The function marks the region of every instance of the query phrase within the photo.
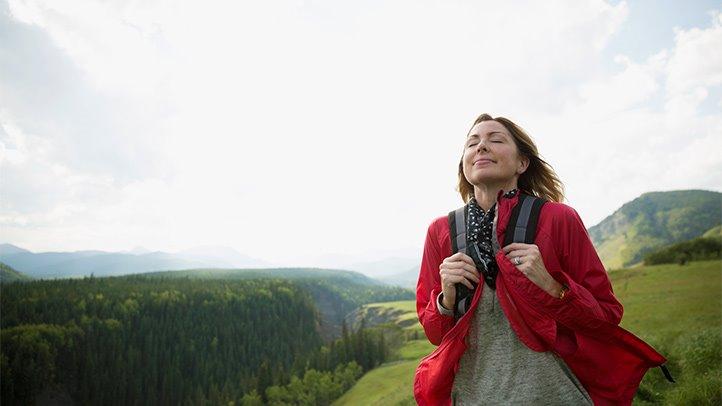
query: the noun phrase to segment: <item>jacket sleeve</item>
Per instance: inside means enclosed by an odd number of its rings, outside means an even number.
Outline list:
[[[567,286],[569,290],[563,299],[553,297],[530,281],[520,272],[516,271],[515,274],[522,277],[516,285],[525,290],[524,296],[528,297],[535,305],[560,323],[573,330],[581,331],[596,328],[603,323],[620,324],[624,308],[614,295],[610,280],[579,215],[572,207],[564,206],[563,214],[555,217],[555,229],[552,233],[552,243],[555,249],[551,253],[556,252],[561,269],[547,269],[558,282]]]
[[[417,284],[416,303],[417,315],[427,337],[432,344],[436,345],[440,344],[445,334],[452,328],[455,323],[454,317],[441,314],[437,306],[437,300],[441,290],[439,267],[445,257],[441,254],[437,238],[437,232],[438,222],[434,222],[429,226],[425,242],[422,260]]]

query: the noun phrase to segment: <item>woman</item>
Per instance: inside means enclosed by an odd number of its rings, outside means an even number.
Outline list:
[[[483,114],[475,120],[467,136],[459,169],[459,191],[468,208],[466,244],[477,244],[490,267],[482,275],[465,252],[453,252],[447,216],[436,218],[428,229],[417,288],[417,313],[428,339],[440,347],[422,360],[416,372],[414,387],[415,398],[420,405],[455,404],[629,404],[646,370],[664,363],[666,359],[638,338],[618,326],[622,316],[622,306],[615,297],[606,272],[576,211],[563,203],[562,185],[552,168],[540,158],[535,144],[523,130],[508,119]],[[514,243],[501,247],[510,216],[522,193],[546,199],[539,215],[534,244]],[[458,283],[467,286],[473,294],[469,308],[460,316],[454,312]]]

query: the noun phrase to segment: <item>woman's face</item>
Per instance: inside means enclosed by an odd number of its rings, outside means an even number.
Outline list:
[[[528,159],[520,155],[512,136],[504,126],[498,122],[489,120],[478,123],[471,129],[464,145],[463,164],[463,171],[466,178],[472,185],[507,185],[525,171],[528,165]]]

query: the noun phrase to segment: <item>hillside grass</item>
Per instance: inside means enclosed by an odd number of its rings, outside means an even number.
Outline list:
[[[653,346],[668,359],[667,365],[677,384],[666,382],[659,368],[653,368],[645,375],[634,401],[634,405],[659,404],[722,404],[722,354],[722,260],[690,262],[683,266],[674,264],[650,266],[611,271],[609,275],[616,295],[624,306],[625,312],[621,325]],[[434,346],[426,340],[418,321],[412,328],[420,332],[418,340],[407,341],[394,352],[394,360],[372,370],[363,376],[353,388],[336,401],[333,405],[414,405],[413,392],[413,374],[421,358],[433,351]],[[393,312],[397,320],[416,316],[414,300],[385,303],[374,303],[366,306],[382,306],[405,312]]]
[[[387,314],[387,321],[402,326],[402,330],[409,331],[413,331],[417,330],[423,334],[422,326],[418,323],[418,319],[416,313],[416,305],[414,300],[405,300],[401,301],[373,303],[364,305],[364,310],[375,309],[379,315]],[[407,320],[412,320],[417,321],[414,323],[408,323]]]

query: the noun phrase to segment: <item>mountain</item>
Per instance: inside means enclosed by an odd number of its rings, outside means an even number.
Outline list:
[[[267,265],[266,263],[243,255],[232,249],[224,247],[201,247],[176,253],[154,252],[143,253],[144,249],[139,247],[130,252],[108,252],[93,250],[87,251],[34,253],[10,244],[2,244],[0,248],[0,259],[9,266],[34,278],[42,278],[46,279],[91,276],[110,276],[164,270],[217,267],[258,267]]]
[[[11,244],[3,243],[5,244],[0,244],[0,256],[8,255],[12,254],[21,253],[29,253],[30,251],[21,248]]]
[[[722,225],[718,225],[710,229],[703,234],[702,237],[711,238],[722,238]]]
[[[202,268],[198,269],[192,269],[161,271],[143,273],[142,277],[161,278],[219,279],[227,280],[264,278],[293,280],[314,279],[321,279],[335,282],[341,285],[383,286],[381,282],[358,272],[345,270],[318,268],[252,268],[240,269],[218,268]]]
[[[420,262],[421,251],[417,252],[406,252],[404,256],[397,256],[382,258],[374,261],[358,262],[352,263],[348,265],[344,265],[343,268],[361,272],[369,276],[380,279],[392,278],[401,272],[407,270]]]
[[[722,224],[722,193],[702,190],[682,190],[678,191],[656,192],[645,193],[624,205],[598,224],[589,229],[589,234],[607,270],[629,266],[639,263],[647,252],[666,245],[691,239],[700,236],[712,228]]]
[[[3,283],[17,281],[28,281],[33,279],[26,275],[19,272],[5,264],[0,261],[0,282]]]
[[[419,277],[420,263],[417,261],[416,265],[407,268],[405,271],[386,276],[376,278],[389,285],[402,287],[414,290],[416,289],[417,282]]]
[[[137,255],[141,255],[144,254],[151,253],[151,251],[141,246],[136,246],[132,250],[126,251],[121,252],[124,253]]]
[[[312,268],[271,268],[269,269],[193,269],[177,271],[153,272],[131,276],[135,278],[189,279],[218,280],[237,280],[260,279],[288,280],[310,293],[316,304],[321,316],[320,332],[325,341],[341,336],[342,323],[347,314],[364,304],[375,302],[381,302],[413,299],[414,293],[408,289],[392,286],[388,286],[359,272],[334,269]]]

